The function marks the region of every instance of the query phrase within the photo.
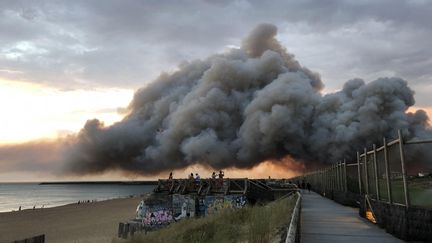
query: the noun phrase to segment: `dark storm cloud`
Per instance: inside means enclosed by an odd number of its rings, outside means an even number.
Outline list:
[[[89,120],[81,131],[69,144],[64,153],[67,171],[79,174],[96,173],[118,169],[147,175],[198,164],[217,169],[226,168],[251,168],[266,160],[278,160],[288,156],[304,162],[307,168],[311,165],[331,163],[344,158],[353,159],[357,149],[381,142],[382,137],[393,137],[400,128],[406,139],[432,137],[426,113],[421,110],[414,113],[407,113],[407,109],[415,104],[413,92],[402,78],[380,78],[367,84],[361,79],[354,79],[346,82],[340,91],[324,95],[320,92],[324,85],[319,75],[300,64],[275,38],[277,30],[272,24],[260,24],[242,42],[242,47],[209,57],[205,59],[183,64],[178,71],[171,74],[163,74],[145,87],[138,90],[129,106],[127,116],[121,121],[111,126],[105,126],[98,120]],[[427,151],[419,150],[414,152],[408,151],[409,156],[430,156]]]
[[[372,80],[382,76],[394,75],[404,77],[421,89],[431,78],[430,68],[432,52],[428,42],[432,37],[432,24],[430,20],[432,5],[431,1],[331,1],[243,1],[188,1],[180,3],[171,1],[1,1],[0,9],[0,77],[44,83],[65,88],[96,86],[138,87],[156,77],[160,71],[174,69],[180,61],[204,58],[214,52],[223,50],[226,45],[239,45],[242,36],[257,23],[270,22],[277,24],[282,43],[292,49],[307,66],[321,72],[330,90],[339,87],[345,80],[360,76]],[[421,105],[432,105],[429,101]]]

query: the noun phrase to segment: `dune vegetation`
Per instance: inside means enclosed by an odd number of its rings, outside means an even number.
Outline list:
[[[208,242],[247,242],[254,243],[279,242],[284,235],[289,224],[297,196],[296,195],[262,205],[249,206],[235,211],[229,210],[224,211],[216,215],[198,218],[188,219],[172,224],[165,228],[155,231],[138,234],[126,240],[115,239],[113,242],[142,243],[140,242],[153,243],[159,243]]]

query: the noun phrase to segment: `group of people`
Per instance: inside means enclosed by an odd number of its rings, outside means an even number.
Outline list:
[[[188,177],[189,180],[194,180],[196,184],[200,184],[201,180],[201,178],[199,174],[197,173],[195,173],[195,178],[193,173],[190,173]],[[220,170],[218,176],[214,170],[211,176],[211,179],[215,179],[214,180],[218,178],[221,180],[223,180],[224,176],[224,171]],[[173,180],[173,172],[170,172],[168,180]]]
[[[22,210],[22,206],[19,206],[18,211],[21,211]],[[36,205],[34,205],[32,209],[35,210],[36,209]],[[41,209],[45,208],[44,207],[44,205],[42,205]],[[14,210],[13,209],[13,211],[14,211]]]
[[[305,190],[307,189],[310,194],[311,189],[311,185],[309,182],[305,182],[305,180],[302,180],[301,182],[297,180],[296,183],[297,187],[300,189]],[[196,185],[199,185],[201,182],[201,178],[199,174],[197,173],[195,173],[195,177],[193,173],[192,173],[190,174],[189,174],[188,178],[190,181],[194,181]],[[224,173],[221,169],[218,174],[214,171],[213,172],[211,176],[211,179],[216,180],[218,177],[222,184],[223,183]],[[173,172],[170,172],[168,180],[173,180]],[[270,175],[269,177],[269,181],[271,179]],[[289,181],[290,184],[293,184],[291,183],[293,182]]]
[[[191,181],[195,180],[195,182],[198,186],[201,182],[201,178],[199,174],[197,172],[195,175],[195,179],[193,173],[192,173],[190,174],[188,179]]]
[[[77,204],[86,203],[90,203],[97,202],[97,200],[79,200]]]
[[[298,180],[297,183],[296,183],[298,187],[299,188],[303,190],[306,190],[307,189],[310,194],[311,188],[311,184],[309,182],[305,182],[305,180],[302,180],[301,184]]]

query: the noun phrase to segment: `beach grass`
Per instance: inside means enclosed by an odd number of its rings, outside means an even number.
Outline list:
[[[271,202],[265,205],[248,206],[242,209],[233,211],[229,210],[221,212],[219,214],[206,217],[187,219],[181,221],[170,225],[165,228],[145,234],[138,234],[126,240],[114,239],[113,242],[118,243],[139,243],[143,242],[150,243],[161,243],[206,242],[239,242],[262,243],[275,241],[279,242],[280,238],[290,222],[291,214],[295,204],[296,196],[294,196]]]

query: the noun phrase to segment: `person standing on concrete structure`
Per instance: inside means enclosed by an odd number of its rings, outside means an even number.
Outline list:
[[[223,181],[224,173],[221,169],[219,172],[219,182],[221,188],[223,185]]]
[[[197,186],[199,186],[201,182],[201,179],[198,173],[196,173],[195,182]]]
[[[224,172],[221,170],[220,169],[219,175],[219,179],[223,179],[224,175]]]

